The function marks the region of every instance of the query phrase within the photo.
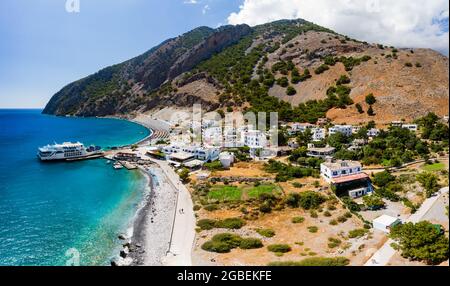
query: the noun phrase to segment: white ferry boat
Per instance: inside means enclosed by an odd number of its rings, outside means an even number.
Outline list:
[[[49,145],[39,148],[37,155],[39,159],[43,161],[66,160],[71,160],[84,159],[92,157],[96,155],[100,155],[103,153],[100,146],[91,146],[87,148],[80,142],[74,143],[66,142],[62,144]]]

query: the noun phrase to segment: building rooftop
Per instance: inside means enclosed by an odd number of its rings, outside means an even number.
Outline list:
[[[196,167],[201,166],[205,163],[203,161],[199,160],[195,159],[197,160],[193,160],[185,163],[183,165],[189,168],[193,168]]]
[[[327,162],[323,163],[324,165],[332,170],[335,170],[340,169],[344,167],[353,167],[351,168],[357,167],[361,167],[361,163],[357,162],[358,161],[340,160],[336,160],[338,161],[331,162]]]
[[[368,177],[370,176],[365,173],[359,173],[357,174],[351,175],[334,178],[332,179],[332,183],[337,184],[345,183],[358,180],[366,179],[370,178]]]
[[[194,155],[189,153],[183,152],[177,152],[179,153],[174,153],[170,155],[170,158],[173,159],[183,161],[188,159],[193,158],[196,156]]]
[[[310,152],[325,153],[330,153],[335,151],[335,148],[333,147],[324,147],[320,148],[314,147],[310,147],[312,148],[308,148],[309,153]]]
[[[397,217],[393,217],[385,214],[373,220],[374,223],[378,223],[387,226],[389,226],[397,222],[398,222],[399,219]]]

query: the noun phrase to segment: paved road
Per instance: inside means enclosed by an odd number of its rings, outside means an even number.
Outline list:
[[[176,210],[171,243],[169,249],[167,256],[163,260],[164,265],[173,266],[192,266],[192,249],[195,237],[195,228],[196,222],[194,213],[192,200],[189,192],[185,186],[181,182],[175,171],[169,166],[167,162],[158,160],[152,160],[160,166],[172,184],[178,191],[177,206]]]
[[[387,265],[396,252],[390,245],[394,242],[391,238],[365,263],[365,266],[383,266]],[[416,223],[422,220],[422,219],[428,212],[440,197],[442,195],[449,192],[449,187],[445,187],[440,190],[436,195],[430,198],[426,199],[417,212],[411,215],[405,222],[411,222]]]

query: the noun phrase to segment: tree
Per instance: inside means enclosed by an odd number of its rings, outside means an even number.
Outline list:
[[[361,105],[362,104],[357,103],[355,106],[358,111],[360,114],[364,113],[364,111]]]
[[[368,105],[372,105],[376,103],[376,99],[372,93],[368,94],[365,98],[365,100]]]
[[[366,206],[370,209],[373,210],[377,210],[383,208],[385,205],[384,201],[379,197],[375,195],[370,195],[363,197],[363,201]]]
[[[349,84],[351,82],[350,78],[346,75],[341,75],[339,79],[337,80],[336,85]]]
[[[282,77],[278,79],[277,80],[277,84],[281,86],[282,87],[288,87],[289,83],[289,81],[287,77]]]
[[[430,197],[435,193],[439,190],[439,188],[438,177],[434,174],[426,172],[417,175],[416,177],[419,182],[426,191],[426,195],[428,199]]]
[[[372,105],[370,105],[368,111],[367,109],[367,114],[370,116],[374,116],[375,114],[373,110]]]
[[[449,258],[449,240],[441,230],[441,226],[434,225],[427,221],[422,221],[416,224],[410,223],[397,225],[392,228],[389,236],[398,243],[398,246],[401,251],[402,256],[414,260],[424,261],[430,265],[437,265]]]
[[[185,183],[189,182],[189,170],[186,168],[184,168],[179,172],[179,176],[183,183]]]
[[[296,94],[297,93],[295,89],[296,88],[291,87],[293,86],[288,86],[286,92],[287,95],[291,96]]]
[[[394,176],[387,171],[383,171],[374,175],[373,182],[376,186],[380,187],[384,187],[390,183],[391,182],[395,181],[395,176]]]

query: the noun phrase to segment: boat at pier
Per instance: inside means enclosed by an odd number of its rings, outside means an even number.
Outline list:
[[[86,148],[83,144],[79,142],[75,143],[65,142],[61,144],[57,144],[49,145],[42,147],[38,148],[37,157],[42,161],[57,161],[62,160],[71,161],[88,159],[101,157],[103,154],[101,147],[97,146],[90,146]]]

